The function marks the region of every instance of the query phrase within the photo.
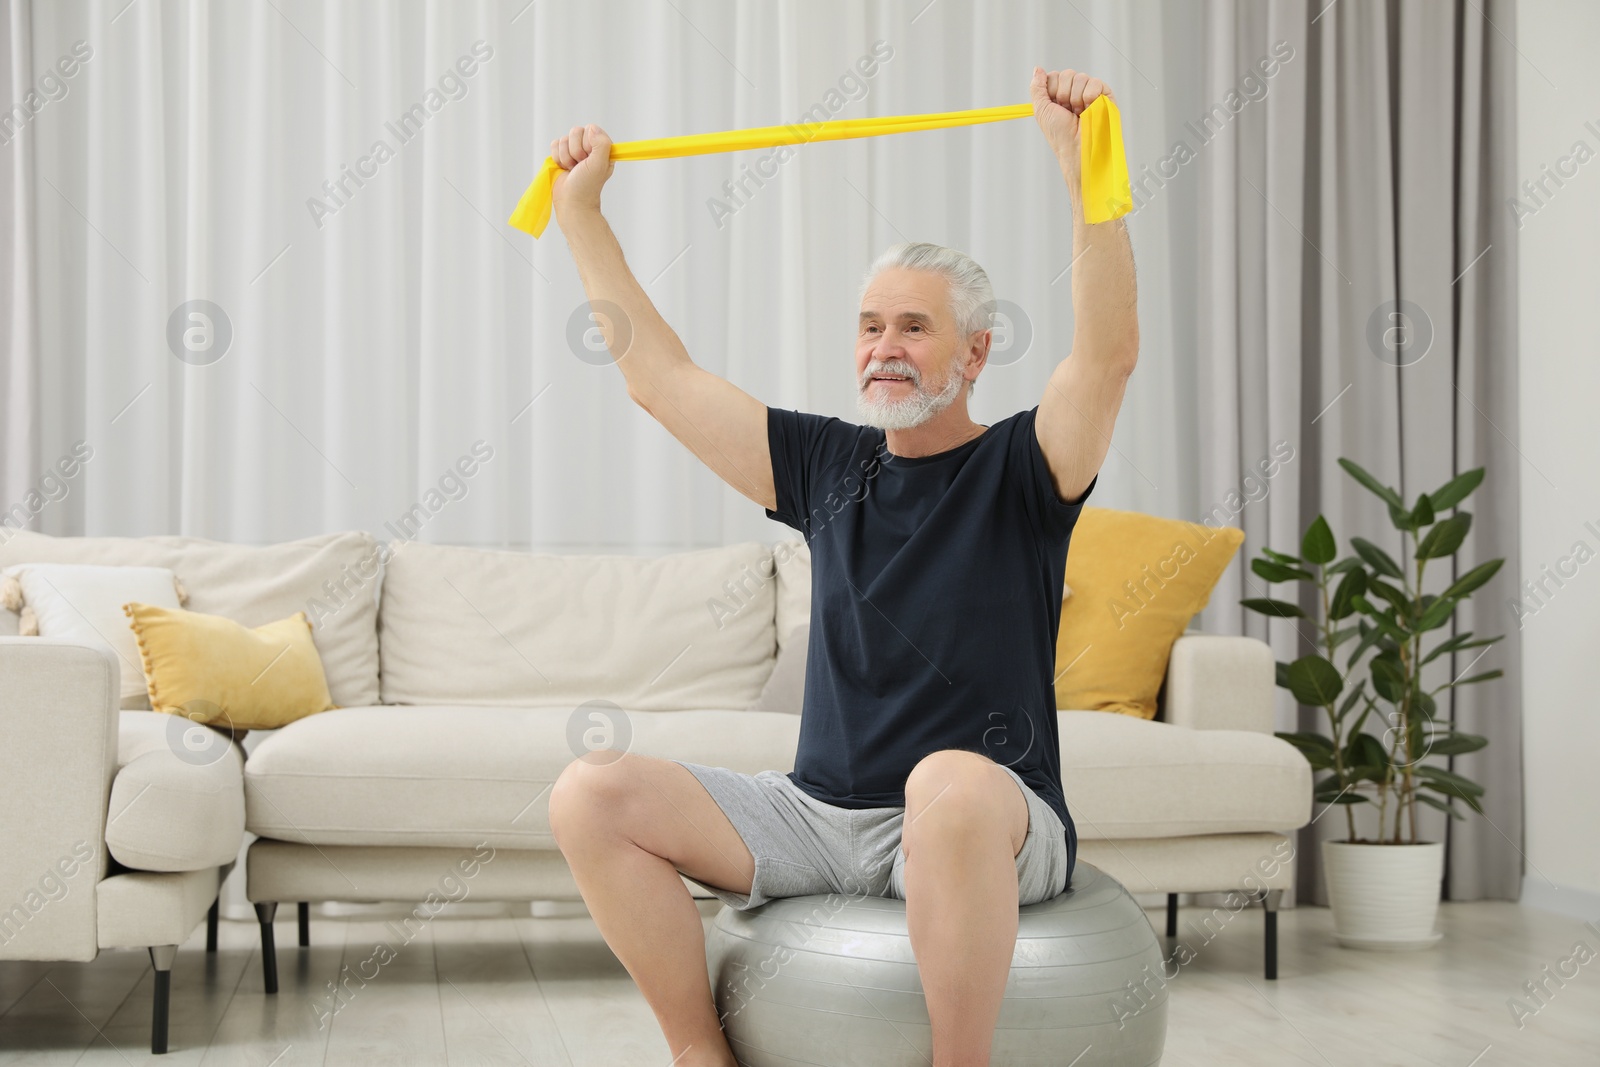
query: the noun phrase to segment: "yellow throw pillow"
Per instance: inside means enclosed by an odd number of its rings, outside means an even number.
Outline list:
[[[147,681],[152,710],[179,715],[210,725],[238,730],[277,728],[311,714],[333,709],[321,659],[312,641],[310,621],[304,612],[252,629],[220,616],[130,602],[122,606],[135,634]]]
[[[1243,530],[1148,516],[1140,513],[1085,506],[1073,529],[1066,564],[1066,582],[1072,593],[1064,600],[1057,643],[1055,684],[1058,710],[1105,710],[1152,720],[1157,715],[1157,699],[1173,644],[1208,601],[1210,592],[1244,541]]]

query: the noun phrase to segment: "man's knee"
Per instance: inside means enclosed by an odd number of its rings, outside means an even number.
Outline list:
[[[632,793],[628,754],[604,753],[587,753],[566,765],[552,785],[548,807],[551,830],[558,846],[563,852],[580,837],[590,837],[598,830],[617,828],[625,816]]]
[[[980,753],[957,749],[941,749],[918,760],[906,780],[906,819],[935,819],[940,822],[969,821],[985,821],[994,817],[1000,807],[1000,786],[1007,775],[995,761]]]
[[[910,841],[926,834],[972,835],[990,833],[1002,826],[1014,840],[1016,828],[1009,825],[1015,812],[1008,790],[1022,799],[1009,775],[996,762],[981,754],[965,750],[945,749],[928,754],[915,765],[906,782],[906,820],[902,833],[902,848],[909,855]],[[1026,810],[1024,805],[1022,833],[1026,833]]]

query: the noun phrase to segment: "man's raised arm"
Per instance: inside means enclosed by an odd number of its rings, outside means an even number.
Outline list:
[[[1082,202],[1078,116],[1095,98],[1111,92],[1100,80],[1069,70],[1048,73],[1036,67],[1032,85],[1035,114],[1059,162],[1068,190],[1073,220],[1072,295],[1075,327],[1071,353],[1053,370],[1038,409],[1035,430],[1061,500],[1076,500],[1086,491],[1104,461],[1127,382],[1136,362],[1139,344],[1134,266],[1129,236],[1121,219],[1089,225],[1085,220]]]
[[[598,309],[608,303],[621,310],[621,322],[610,314],[596,314],[604,339],[625,379],[629,396],[734,489],[765,508],[776,509],[777,501],[767,436],[767,406],[731,383],[697,366],[672,328],[664,320],[627,266],[622,250],[600,207],[600,191],[615,165],[609,159],[611,140],[598,126],[577,127],[551,144],[551,154],[563,169],[554,176],[553,213],[572,253],[589,302]]]

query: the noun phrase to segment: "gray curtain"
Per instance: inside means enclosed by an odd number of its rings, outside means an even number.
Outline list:
[[[1299,3],[1171,3],[1167,38],[1174,139],[1187,139],[1198,179],[1173,192],[1195,198],[1175,212],[1175,249],[1191,258],[1193,293],[1175,301],[1193,345],[1201,392],[1199,478],[1202,501],[1225,501],[1252,477],[1268,491],[1247,497],[1233,522],[1245,529],[1247,558],[1266,546],[1297,553],[1301,533],[1320,511],[1348,553],[1350,535],[1365,536],[1398,555],[1400,542],[1383,506],[1336,465],[1347,456],[1411,499],[1472,467],[1486,467],[1485,483],[1463,507],[1475,513],[1473,531],[1457,556],[1461,572],[1491,557],[1507,560],[1496,578],[1457,612],[1456,629],[1505,636],[1498,645],[1435,661],[1427,685],[1499,667],[1504,678],[1441,693],[1440,716],[1491,741],[1485,750],[1449,759],[1447,766],[1486,787],[1485,814],[1457,822],[1424,807],[1418,837],[1447,842],[1445,899],[1518,898],[1523,866],[1519,641],[1507,604],[1517,586],[1520,459],[1517,440],[1515,230],[1505,204],[1514,187],[1514,14],[1509,0],[1445,3],[1312,0]],[[1213,595],[1205,627],[1269,638],[1281,662],[1313,650],[1298,628],[1239,609],[1240,597],[1289,594],[1236,565]],[[1318,807],[1296,844],[1300,898],[1326,904],[1319,841],[1346,836],[1345,812]],[[1325,716],[1280,694],[1280,728],[1328,730]],[[1424,587],[1436,593],[1457,575],[1442,561]],[[1358,834],[1372,835],[1375,811],[1359,806]]]

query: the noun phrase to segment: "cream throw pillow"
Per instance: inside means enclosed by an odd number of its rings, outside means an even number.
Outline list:
[[[125,602],[138,601],[175,610],[187,599],[171,569],[161,567],[28,563],[5,568],[0,575],[0,597],[9,610],[21,612],[19,635],[63,639],[111,648],[118,658],[121,669],[121,709],[148,709],[147,685],[135,638],[121,607]]]

